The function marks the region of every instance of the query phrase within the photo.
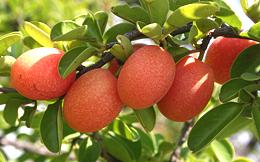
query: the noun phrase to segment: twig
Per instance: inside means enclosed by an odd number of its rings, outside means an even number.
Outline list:
[[[15,89],[11,88],[1,87],[0,90],[0,92],[5,93],[17,92]]]
[[[77,78],[89,71],[94,69],[102,67],[102,66],[111,61],[114,57],[111,53],[106,51],[103,55],[101,59],[102,60],[100,60],[94,64],[87,67],[85,67],[82,65],[79,67],[78,68],[79,71],[77,75]],[[143,34],[141,33],[136,29],[130,32],[125,33],[124,36],[126,36],[129,40],[133,40],[143,36]],[[190,23],[185,26],[177,29],[170,35],[174,36],[187,32],[189,32],[192,25],[192,23]],[[111,42],[106,45],[106,49],[110,49],[111,47],[117,43],[118,42]]]
[[[94,64],[87,67],[80,69],[82,70],[77,73],[77,78],[78,78],[82,75],[91,70],[102,67],[102,66],[111,61],[114,57],[110,52],[105,52],[102,58],[100,59],[102,60],[100,60]]]
[[[177,145],[171,155],[170,158],[169,162],[180,162],[180,155],[181,149],[183,144],[186,140],[194,123],[194,120],[190,120],[190,121],[185,122],[181,132],[180,138],[179,139]]]
[[[23,141],[25,142],[17,141],[12,141],[4,137],[1,137],[0,140],[0,145],[5,146],[12,146],[16,148],[17,149],[22,150],[33,153],[44,156],[58,156],[58,154],[52,153],[48,151],[45,147],[36,147],[35,144],[29,142]]]

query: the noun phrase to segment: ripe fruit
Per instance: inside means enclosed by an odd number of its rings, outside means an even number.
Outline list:
[[[64,99],[64,116],[69,126],[76,130],[80,132],[93,132],[101,129],[109,124],[118,115],[122,108],[122,104],[119,98],[116,87],[117,85],[117,80],[108,70],[102,69],[95,69],[88,72],[80,77],[71,87]]]
[[[158,107],[162,114],[171,120],[183,122],[188,120],[199,114],[203,109],[206,105],[211,97],[213,89],[214,83],[213,71],[209,66],[194,58],[188,56],[179,61],[176,66],[176,71],[175,78],[173,82],[172,86],[166,95],[158,104]]]
[[[215,81],[220,84],[222,84],[229,80],[230,80],[230,73],[231,67],[234,61],[239,54],[245,49],[257,43],[257,42],[249,40],[236,38],[233,38],[217,37],[208,49],[206,58],[205,63],[209,65],[213,70],[215,78]]]
[[[28,98],[36,100],[44,100],[53,99],[61,96],[65,94],[75,79],[75,71],[71,74],[65,79],[61,78],[58,72],[58,65],[60,60],[64,53],[58,49],[42,47],[43,48],[36,48],[28,51],[22,54],[16,61],[12,66],[11,71],[11,84],[19,93]]]
[[[118,79],[118,92],[121,99],[124,103],[132,108],[137,109],[141,109],[146,108],[158,102],[167,92],[171,86],[174,78],[175,70],[175,62],[167,51],[163,49],[158,46],[146,46],[141,48],[132,54],[128,59],[123,66]]]
[[[116,73],[119,68],[119,65],[116,59],[113,59],[110,63],[110,65],[108,69],[112,74]],[[134,44],[133,46],[133,50],[134,52],[144,46],[146,45],[144,44]]]

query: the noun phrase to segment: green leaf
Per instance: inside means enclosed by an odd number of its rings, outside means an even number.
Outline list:
[[[42,47],[39,43],[35,41],[32,37],[28,36],[23,39],[23,44],[29,48],[30,49],[41,47]]]
[[[250,125],[251,123],[252,125],[252,119],[247,118],[245,117],[241,114],[240,116],[235,119],[229,124],[220,132],[216,138],[218,139],[222,139],[227,138],[234,134],[235,133],[236,133],[240,130]]]
[[[46,24],[42,22],[36,21],[34,21],[30,22],[45,32],[49,35],[51,31],[51,28]]]
[[[260,137],[260,99],[258,98],[252,106],[253,110],[252,111],[252,115],[254,123],[258,137]]]
[[[131,148],[129,144],[124,140],[112,132],[111,131],[109,132],[103,136],[103,143],[106,150],[113,156],[119,160],[125,162],[136,162],[136,159],[134,151],[136,150],[132,149]]]
[[[169,0],[170,5],[170,9],[173,11],[181,7],[182,6],[197,2],[200,0]]]
[[[184,48],[185,47],[181,47],[177,46],[179,47],[168,47],[167,51],[171,53],[173,57],[175,62],[177,62],[183,58],[184,57],[190,54],[188,49]]]
[[[249,31],[247,33],[249,36],[259,41],[260,41],[260,22],[259,22],[255,24],[249,29]]]
[[[258,44],[251,46],[246,49],[239,54],[232,66],[231,71],[231,78],[240,77],[243,73],[247,72],[252,73],[256,73],[260,71],[260,56],[259,58],[260,45]]]
[[[123,62],[133,53],[133,48],[131,42],[126,36],[122,35],[119,35],[116,37],[118,44],[115,44],[110,50],[110,51],[115,57]]]
[[[140,129],[137,129],[137,132],[138,130],[140,136],[140,140],[142,144],[142,147],[146,150],[148,154],[153,155],[155,152],[155,148],[152,135],[154,134],[147,133]]]
[[[150,22],[153,23],[157,23],[162,26],[164,23],[167,17],[169,10],[169,0],[140,0],[141,3],[148,13],[148,14],[150,18]]]
[[[116,41],[117,34],[118,35],[122,35],[135,29],[135,25],[128,23],[120,23],[116,25],[115,25],[110,28],[105,32],[103,37],[104,43],[107,43],[111,42]]]
[[[246,13],[249,18],[256,23],[260,21],[260,0],[254,0],[253,6],[252,4],[248,9],[247,7]]]
[[[142,8],[138,6],[136,6],[130,7],[129,5],[125,4],[121,5],[120,5],[113,7],[112,7],[111,11],[116,15],[122,18],[123,19],[128,21],[134,24],[138,21],[140,21],[146,24],[147,24],[151,21],[150,20],[148,13]]]
[[[248,72],[244,73],[241,75],[241,77],[242,79],[248,81],[255,81],[260,80],[260,76],[256,74],[250,73],[246,73]]]
[[[219,161],[224,162],[231,162],[234,156],[234,154],[235,154],[233,145],[226,139],[222,139],[224,140],[216,140],[211,143],[211,147],[216,156]]]
[[[3,155],[2,151],[0,151],[0,162],[6,162],[6,158],[4,154]]]
[[[12,98],[8,100],[5,106],[3,114],[5,120],[9,125],[14,126],[16,125],[16,122],[18,118],[18,109],[22,103],[21,100],[17,99],[14,99]]]
[[[220,7],[220,9],[217,13],[216,11],[216,17],[221,19],[222,21],[235,28],[238,30],[241,29],[242,25],[242,23],[239,18],[230,8],[224,1],[215,0]]]
[[[109,126],[109,130],[110,129],[116,134],[126,139],[134,142],[139,140],[140,138],[140,137],[136,129],[132,127],[127,125],[126,123],[119,119],[115,119],[111,125]]]
[[[83,15],[79,15],[73,18],[72,21],[73,21],[80,26],[82,25],[86,18],[87,14],[81,14]]]
[[[189,4],[181,7],[175,10],[168,18],[166,24],[176,27],[181,27],[185,25],[190,22],[204,18],[206,18],[210,16],[215,14],[219,9],[218,7],[212,4],[196,3],[192,3],[194,4]]]
[[[14,99],[27,100],[28,103],[32,101],[32,100],[27,99],[19,94],[15,92],[10,92],[12,93],[1,93],[0,96],[0,106],[2,104],[6,104],[7,103],[9,99]]]
[[[53,26],[50,36],[51,36],[51,40],[56,41],[67,41],[79,39],[78,40],[94,41],[96,39],[94,38],[87,38],[86,36],[88,28],[88,26],[86,25],[80,26],[76,23],[74,21],[66,20],[67,21],[60,22]]]
[[[84,47],[77,47],[72,49],[64,54],[64,55],[61,59],[59,63],[59,74],[64,78],[66,78],[71,72],[75,71],[78,66],[83,62],[90,57],[95,54],[97,54],[97,50],[93,47],[88,47],[82,46]]]
[[[107,24],[108,18],[108,14],[106,12],[102,11],[99,11],[95,13],[94,16],[97,22],[101,32],[103,34],[105,30]]]
[[[28,106],[24,108],[24,113],[22,117],[20,119],[21,121],[25,121],[26,126],[29,128],[30,128],[32,123],[32,119],[36,111],[37,107],[37,105],[34,107],[30,107]]]
[[[225,83],[221,88],[219,96],[220,101],[225,102],[229,101],[237,97],[240,90],[241,89],[251,84],[252,84],[252,82],[246,81],[240,78],[236,78],[232,79]]]
[[[63,127],[62,122],[62,114],[61,101],[57,101],[56,103],[48,105],[48,107],[43,116],[42,121],[41,119],[40,129],[41,137],[44,144],[50,151],[55,153],[60,152],[60,147],[61,149]]]
[[[239,157],[233,161],[231,162],[253,162],[253,161],[245,157]]]
[[[78,152],[79,162],[96,162],[96,161],[100,155],[101,153],[101,148],[99,144],[99,143],[94,140],[90,138],[87,138],[85,139],[81,142],[80,147]]]
[[[87,25],[88,28],[86,37],[88,38],[89,37],[93,38],[93,40],[94,38],[96,42],[100,42],[104,41],[102,39],[102,35],[101,30],[98,23],[95,18],[93,14],[89,12],[86,17],[85,22],[84,20],[83,25]]]
[[[44,115],[44,112],[36,112],[33,117],[32,120],[31,124],[31,128],[35,129],[36,130],[40,130],[41,121]]]
[[[45,47],[53,47],[53,43],[50,39],[49,34],[47,33],[43,30],[32,23],[28,22],[25,22],[24,24],[24,28],[25,30],[28,34],[30,36],[36,41],[40,44]]]
[[[242,111],[243,109],[242,105],[241,105],[237,103],[229,102],[216,107],[208,112],[198,120],[194,127],[192,129],[188,138],[188,146],[190,150],[194,151],[198,151],[204,147],[209,143],[230,123],[237,118]]]
[[[148,132],[152,131],[155,125],[156,119],[156,115],[155,111],[153,107],[150,107],[150,108],[139,110],[134,110],[135,113],[138,120],[144,129]]]
[[[10,75],[10,72],[12,64],[17,60],[13,57],[11,56],[0,56],[0,76],[3,76]]]
[[[145,26],[141,27],[142,26],[138,24],[140,23],[137,23],[138,29],[141,33],[152,39],[159,40],[162,34],[162,28],[159,24],[155,23],[149,24]]]
[[[22,39],[23,36],[21,32],[12,32],[7,34],[6,34],[0,37],[0,56],[5,55],[5,51],[13,44],[17,42]]]
[[[3,129],[1,130],[6,129],[10,128],[10,126],[5,120],[3,116],[3,111],[0,111],[0,129]]]
[[[245,13],[246,13],[246,12],[248,8],[248,0],[240,0],[240,3],[242,8]]]

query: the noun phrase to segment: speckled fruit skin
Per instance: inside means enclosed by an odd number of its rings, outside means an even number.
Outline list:
[[[118,61],[114,58],[110,63],[110,65],[108,69],[112,74],[115,74],[119,68],[120,67]],[[144,46],[146,45],[144,44],[134,44],[133,46],[133,50],[134,52]]]
[[[12,65],[11,72],[11,83],[14,88],[22,95],[28,98],[35,100],[47,100],[56,98],[61,96],[65,94],[68,90],[73,82],[74,82],[76,73],[74,72],[69,75],[66,79],[62,79],[58,72],[58,65],[60,60],[64,53],[64,52],[59,50],[55,48],[50,48],[43,47],[39,48],[36,48],[28,51],[19,56],[15,63]]]
[[[205,63],[209,65],[213,70],[215,78],[215,81],[220,84],[222,84],[229,80],[230,80],[230,73],[231,67],[234,61],[239,54],[245,49],[257,43],[257,42],[249,40],[243,39],[235,38],[217,37],[210,46],[207,52]]]
[[[153,105],[159,101],[167,92],[171,86],[174,78],[175,72],[175,63],[171,56],[167,51],[163,49],[158,46],[146,46],[139,49],[130,56],[127,60],[123,66],[119,75],[118,82],[118,92],[120,97],[124,104],[134,109],[143,109]]]
[[[165,97],[157,104],[159,109],[164,116],[171,120],[182,122],[186,121],[192,118],[200,113],[204,108],[208,102],[211,97],[214,85],[214,77],[212,69],[207,65],[196,59],[189,56],[179,61],[176,66],[176,71],[175,78],[173,82],[172,86]]]
[[[64,99],[64,115],[65,119],[70,127],[80,132],[93,132],[101,129],[106,126],[114,120],[118,115],[122,108],[122,103],[119,98],[117,91],[117,80],[108,70],[104,69],[96,69],[88,72],[80,77],[71,87]]]

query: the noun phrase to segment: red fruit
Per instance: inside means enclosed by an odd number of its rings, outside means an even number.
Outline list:
[[[127,60],[123,66],[118,79],[118,92],[121,99],[124,103],[132,108],[137,109],[142,109],[151,106],[156,103],[166,94],[170,87],[173,81],[175,72],[175,63],[171,56],[167,51],[163,49],[158,46],[146,46],[141,48],[132,54]]]
[[[41,48],[36,48],[28,51],[22,54],[16,61],[12,66],[11,71],[11,84],[19,93],[28,98],[36,100],[47,100],[56,98],[61,96],[65,94],[75,79],[75,72],[71,73],[65,80],[60,76],[58,72],[58,65],[60,60],[64,53],[64,52],[54,48],[47,48],[43,47]]]
[[[237,56],[245,49],[252,45],[257,44],[257,42],[249,40],[236,38],[231,38],[219,37],[214,40],[214,41],[210,46],[207,52],[205,63],[209,65],[213,70],[215,78],[215,81],[220,84],[222,84],[229,80],[230,80],[230,73],[231,67]]]
[[[88,72],[80,77],[71,87],[64,99],[64,115],[65,119],[70,127],[80,132],[93,132],[101,129],[106,126],[114,120],[117,116],[121,110],[122,104],[119,98],[117,91],[117,80],[108,70],[102,69],[95,69]]]
[[[110,63],[110,65],[108,69],[112,74],[115,74],[119,68],[119,65],[117,60],[115,59],[113,59]],[[134,45],[133,46],[133,50],[134,52],[144,46],[146,45],[144,44],[136,44]]]
[[[158,103],[158,107],[162,114],[171,120],[183,122],[188,120],[199,114],[204,108],[207,104],[212,94],[214,83],[213,71],[209,66],[194,58],[188,56],[185,57],[177,63],[176,70],[175,78],[173,82],[172,86],[165,97]]]

